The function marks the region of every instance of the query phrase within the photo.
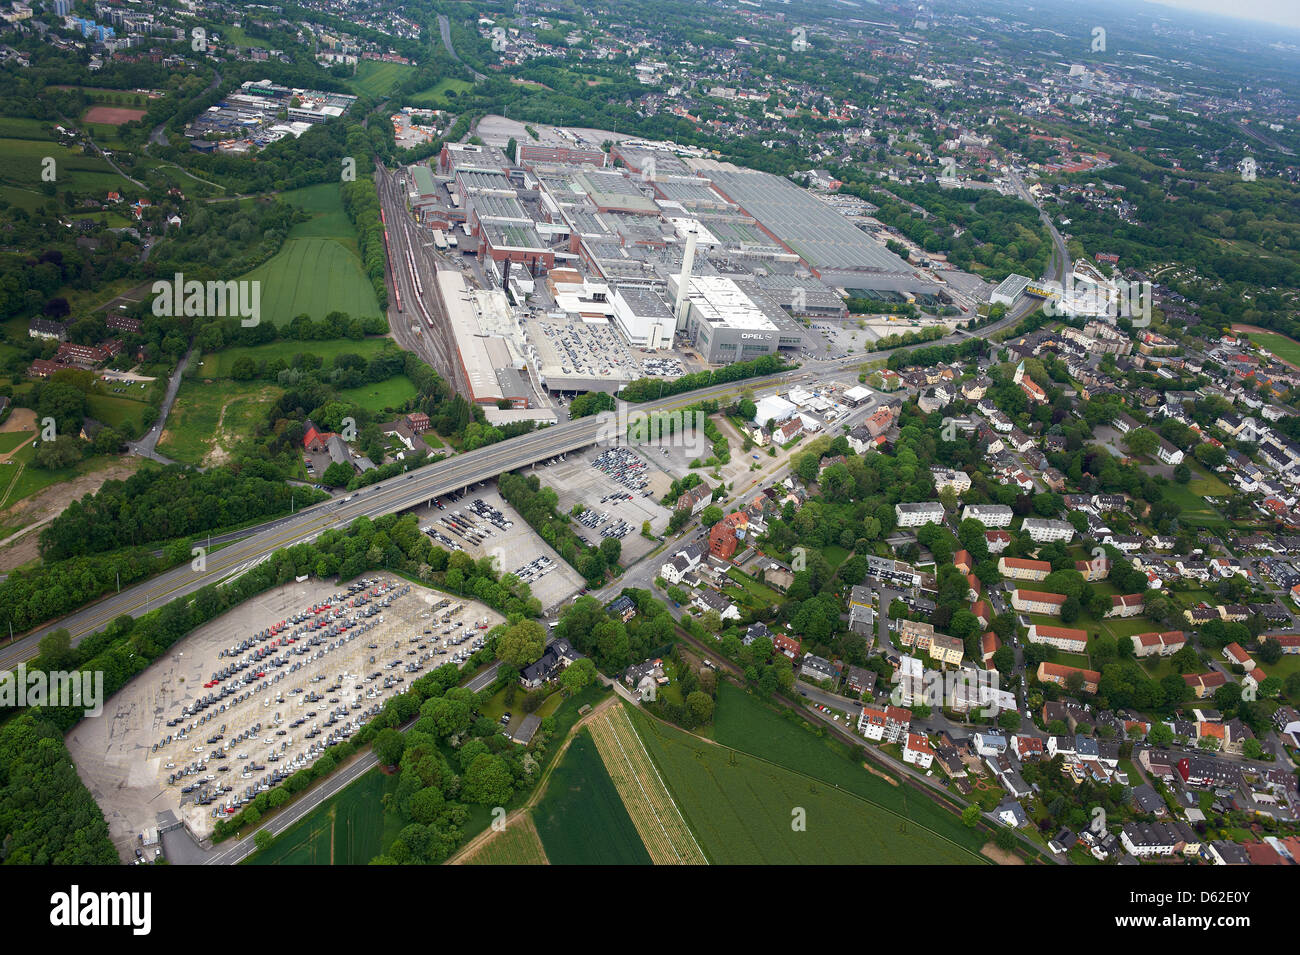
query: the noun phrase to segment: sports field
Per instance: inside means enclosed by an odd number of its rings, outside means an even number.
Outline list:
[[[646,749],[622,705],[609,708],[588,726],[607,770],[654,864],[659,865],[707,864],[707,859],[667,790]]]
[[[385,841],[385,816],[381,802],[385,794],[395,791],[398,780],[396,776],[387,776],[377,769],[373,769],[324,803],[277,838],[267,850],[254,853],[246,862],[255,865],[365,865],[382,852]]]
[[[958,865],[984,862],[977,854],[946,839],[901,815],[827,782],[705,740],[659,722],[639,711],[631,717],[652,758],[710,861],[716,864],[893,864]]]
[[[284,193],[285,200],[312,213],[312,219],[294,226],[279,253],[240,279],[261,282],[261,319],[278,325],[286,323],[301,313],[319,320],[332,311],[341,311],[355,317],[379,315],[381,311],[373,287],[365,274],[355,243],[355,231],[343,211],[339,187],[334,184],[324,184]]]
[[[1279,359],[1300,369],[1300,343],[1279,333],[1251,331],[1248,335],[1249,340],[1267,350]]]
[[[589,732],[584,728],[575,737],[549,779],[545,796],[535,810],[534,819],[547,856],[554,865],[622,865],[651,864],[651,859],[605,767]]]
[[[463,859],[463,865],[544,865],[549,863],[536,829],[529,814],[522,813],[509,823],[506,829],[498,833],[484,843],[471,855]]]

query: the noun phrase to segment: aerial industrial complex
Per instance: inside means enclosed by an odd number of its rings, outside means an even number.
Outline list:
[[[513,137],[486,135],[481,143],[446,143],[431,164],[407,166],[403,179],[410,216],[433,237],[440,254],[436,290],[455,342],[456,370],[478,404],[523,410],[547,404],[547,394],[598,390],[616,394],[629,381],[648,376],[667,377],[767,355],[800,356],[821,347],[806,326],[814,321],[844,320],[847,296],[948,301],[943,281],[888,250],[865,224],[818,195],[784,179],[709,158],[697,149],[626,139],[605,152],[580,131],[547,127],[522,144]]]

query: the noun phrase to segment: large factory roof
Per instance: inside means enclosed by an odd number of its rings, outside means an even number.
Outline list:
[[[718,168],[703,172],[722,194],[737,204],[814,268],[870,271],[885,273],[911,274],[913,270],[897,256],[869,237],[843,216],[810,193],[783,178],[766,173]]]

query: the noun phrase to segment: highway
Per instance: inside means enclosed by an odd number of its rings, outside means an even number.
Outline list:
[[[40,638],[54,629],[67,628],[75,645],[123,614],[138,616],[176,598],[187,596],[208,584],[223,581],[268,558],[276,550],[315,539],[323,530],[344,527],[359,516],[375,517],[428,503],[431,499],[526,466],[609,439],[619,432],[611,424],[614,414],[608,413],[566,422],[434,463],[366,488],[347,497],[320,503],[290,517],[283,517],[239,532],[241,540],[207,556],[204,570],[195,571],[186,563],[17,638],[0,651],[0,670],[12,668],[36,655]],[[873,360],[888,357],[890,350],[852,355],[838,359],[809,361],[799,369],[762,378],[717,385],[625,408],[648,412],[678,409],[702,400],[726,398],[748,388],[759,392],[785,389],[796,383],[815,382]],[[1000,320],[973,333],[983,339],[1019,321],[1039,304],[1026,297]],[[972,333],[965,333],[895,349],[902,351],[963,341]],[[426,286],[426,300],[438,301]],[[403,223],[390,223],[390,230],[404,227]]]

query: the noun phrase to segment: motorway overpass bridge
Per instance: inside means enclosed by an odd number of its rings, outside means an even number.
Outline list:
[[[424,505],[435,497],[458,491],[514,470],[603,441],[616,441],[621,425],[611,425],[612,412],[566,422],[423,466],[417,470],[374,484],[344,499],[322,502],[287,518],[278,518],[242,532],[245,536],[207,556],[200,572],[187,563],[81,609],[10,642],[0,650],[0,670],[10,669],[36,655],[39,639],[54,629],[68,629],[74,645],[123,614],[140,615],[172,600],[190,595],[205,585],[227,581],[269,558],[276,550],[314,540],[322,531],[344,528],[358,517],[375,517]],[[807,363],[802,368],[766,377],[717,385],[631,407],[649,413],[680,409],[700,401],[730,398],[744,389],[768,390],[821,381],[887,354],[882,352]],[[998,322],[977,330],[978,337],[988,336],[1020,319],[1029,309],[1028,302]],[[950,335],[935,341],[902,347],[900,351],[960,341],[960,336]]]

